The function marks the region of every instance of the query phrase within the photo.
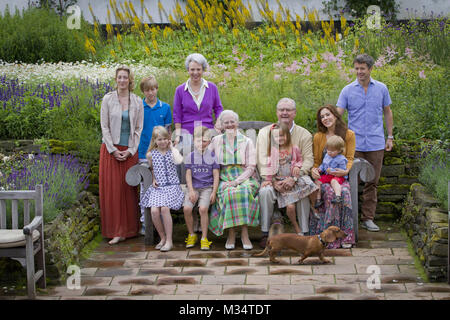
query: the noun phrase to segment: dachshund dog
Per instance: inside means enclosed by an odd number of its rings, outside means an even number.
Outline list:
[[[284,231],[283,218],[279,211],[275,211],[272,217],[272,223],[269,229],[268,238],[269,238],[276,235],[284,233]]]
[[[288,233],[281,234],[270,237],[268,239],[266,247],[263,252],[253,255],[256,256],[263,256],[268,252],[270,257],[270,261],[276,263],[280,263],[275,257],[283,248],[287,248],[295,250],[301,254],[302,258],[298,261],[301,265],[306,258],[312,255],[318,255],[320,260],[324,263],[328,263],[332,262],[324,258],[324,250],[328,243],[334,242],[336,239],[345,238],[347,235],[339,228],[335,226],[330,226],[319,235],[309,236],[301,236],[296,234]]]

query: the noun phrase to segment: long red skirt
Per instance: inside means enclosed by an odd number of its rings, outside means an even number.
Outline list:
[[[123,237],[127,238],[137,236],[139,228],[138,211],[138,196],[137,187],[133,187],[128,185],[125,180],[126,173],[129,168],[138,163],[138,153],[122,162],[116,160],[107,150],[105,144],[102,144],[100,152],[99,171],[99,192],[102,230],[102,235],[107,238],[119,237]],[[128,149],[127,147],[115,145],[121,151]]]

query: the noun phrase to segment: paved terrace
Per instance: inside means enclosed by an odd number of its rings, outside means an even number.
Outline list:
[[[187,251],[184,247],[185,227],[181,225],[174,225],[175,246],[172,251],[165,253],[143,244],[142,235],[110,247],[104,239],[88,259],[82,262],[81,290],[68,290],[66,286],[48,287],[45,291],[39,290],[38,299],[73,300],[85,299],[94,300],[136,299],[155,300],[228,300],[318,299],[359,300],[396,300],[403,299],[433,300],[450,299],[450,286],[445,283],[425,283],[414,264],[414,260],[408,251],[406,237],[395,224],[378,222],[382,230],[377,233],[370,233],[360,228],[360,240],[354,249],[327,250],[326,255],[332,260],[332,264],[322,265],[317,257],[308,258],[303,265],[298,265],[298,256],[292,251],[284,251],[281,257],[282,263],[278,265],[269,263],[268,257],[252,257],[252,253],[260,252],[258,245],[259,233],[257,229],[252,230],[250,236],[255,248],[249,252],[242,249],[239,237],[236,242],[236,250],[228,251],[224,249],[225,237],[217,238],[212,236],[213,245],[211,251],[201,251],[198,246]],[[366,273],[368,265],[377,265],[381,271],[381,288],[372,290],[367,287],[367,280],[370,274]],[[18,295],[3,293],[2,299],[26,299],[25,293]]]

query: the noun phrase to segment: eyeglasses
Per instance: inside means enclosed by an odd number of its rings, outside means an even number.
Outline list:
[[[296,110],[295,108],[278,108],[277,110],[281,112],[292,112]]]

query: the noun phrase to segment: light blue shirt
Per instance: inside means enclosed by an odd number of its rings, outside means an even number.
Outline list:
[[[366,94],[364,89],[357,80],[344,87],[340,94],[336,105],[340,108],[347,109],[348,115],[348,128],[355,132],[356,140],[356,151],[360,151],[364,152],[381,150],[385,148],[385,139],[383,123],[383,115],[384,107],[390,106],[392,102],[387,87],[384,83],[378,81],[371,78]]]
[[[327,174],[326,170],[329,168],[333,170],[334,169],[339,169],[346,170],[347,168],[347,163],[348,161],[344,155],[340,154],[334,157],[332,157],[327,154],[325,154],[322,163],[319,167],[319,171],[323,174]],[[349,177],[345,176],[344,178],[346,179]]]

